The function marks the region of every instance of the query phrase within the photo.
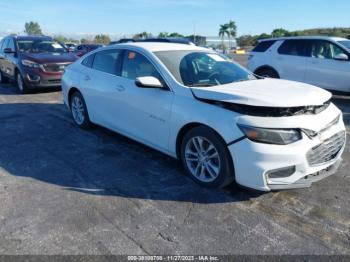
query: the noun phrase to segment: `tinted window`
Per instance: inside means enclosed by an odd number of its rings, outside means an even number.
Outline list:
[[[299,56],[308,57],[310,56],[310,45],[311,41],[305,40],[287,40],[279,47],[278,52],[279,54],[295,56]]]
[[[161,81],[161,78],[158,72],[148,59],[142,55],[136,52],[130,51],[125,52],[125,53],[122,72],[122,77],[128,78],[129,79],[134,80],[139,77],[152,76],[157,78]]]
[[[261,42],[254,48],[252,52],[264,52],[268,50],[276,41],[263,41]]]
[[[340,44],[344,46],[349,50],[350,50],[350,40],[344,41],[346,40],[342,41],[339,41]]]
[[[118,70],[118,65],[120,61],[120,57],[121,51],[119,50],[106,50],[95,53],[95,55],[92,67],[93,68],[100,71],[112,74],[117,74]]]
[[[82,61],[82,65],[83,65],[90,68],[92,67],[95,55],[95,54],[91,55],[90,55]]]
[[[341,48],[334,44],[330,42],[321,40],[316,40],[318,41],[313,41],[312,45],[312,49],[311,54],[313,58],[324,59],[334,59],[335,57],[336,56],[340,54],[345,53],[345,51]]]

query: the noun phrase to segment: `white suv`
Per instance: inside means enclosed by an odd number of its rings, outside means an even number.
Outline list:
[[[323,37],[289,37],[287,38],[282,38],[268,39],[260,41],[250,54],[248,68],[256,74],[267,77],[278,78],[303,82],[334,91],[350,92],[350,40],[341,38]]]

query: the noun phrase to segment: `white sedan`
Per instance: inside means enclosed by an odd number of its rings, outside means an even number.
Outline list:
[[[71,111],[75,123],[82,128],[89,128],[92,123],[108,128],[181,160],[185,170],[194,181],[206,187],[223,187],[234,181],[243,186],[263,191],[308,187],[314,182],[333,174],[338,168],[345,145],[346,134],[341,111],[330,101],[331,93],[310,85],[282,80],[257,78],[245,69],[211,50],[188,45],[149,42],[122,44],[99,49],[85,56],[67,68],[63,77],[62,86],[65,103]]]

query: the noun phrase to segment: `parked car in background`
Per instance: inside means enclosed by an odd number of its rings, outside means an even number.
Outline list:
[[[111,45],[125,43],[135,42],[137,41],[131,38],[124,38],[122,39],[121,39],[117,41],[112,41],[108,44]]]
[[[99,44],[80,44],[82,45],[78,45],[75,49],[75,54],[79,57],[81,57],[90,52],[96,49],[103,47],[103,45]]]
[[[303,82],[307,83],[330,90],[345,92],[350,93],[350,40],[332,37],[287,37],[289,38],[262,39],[252,51],[249,57],[248,68],[258,75],[275,78],[279,78]]]
[[[65,43],[65,45],[69,52],[74,52],[77,46],[75,43]]]
[[[139,40],[139,42],[155,42],[172,43],[182,44],[191,45],[195,45],[194,43],[185,38],[149,38],[147,39]]]
[[[57,87],[61,85],[61,79],[64,69],[78,58],[73,54],[68,52],[66,48],[60,44],[53,41],[52,37],[42,36],[7,36],[0,43],[0,83],[7,82],[9,79],[15,81],[20,92],[25,93],[30,89],[34,89],[52,87]]]
[[[186,171],[193,180],[206,187],[223,187],[234,181],[244,186],[264,191],[293,188],[308,187],[314,182],[333,174],[339,166],[345,146],[346,133],[341,111],[330,100],[332,95],[325,90],[306,84],[283,80],[257,78],[244,68],[208,49],[183,44],[138,42],[111,46],[94,51],[67,68],[63,77],[62,86],[64,102],[71,111],[72,117],[77,125],[82,128],[89,128],[92,122],[113,130],[181,160]]]

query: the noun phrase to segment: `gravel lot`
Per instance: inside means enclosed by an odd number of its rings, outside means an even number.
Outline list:
[[[348,142],[341,169],[337,174],[306,189],[264,194],[255,193],[232,186],[223,190],[207,190],[199,187],[183,174],[178,162],[164,155],[119,135],[98,127],[91,131],[83,131],[75,127],[68,112],[62,103],[60,92],[46,92],[20,96],[12,85],[2,85],[0,92],[0,254],[202,254],[350,254],[350,174],[350,147]],[[338,98],[334,100],[343,110],[350,135],[350,98]]]

